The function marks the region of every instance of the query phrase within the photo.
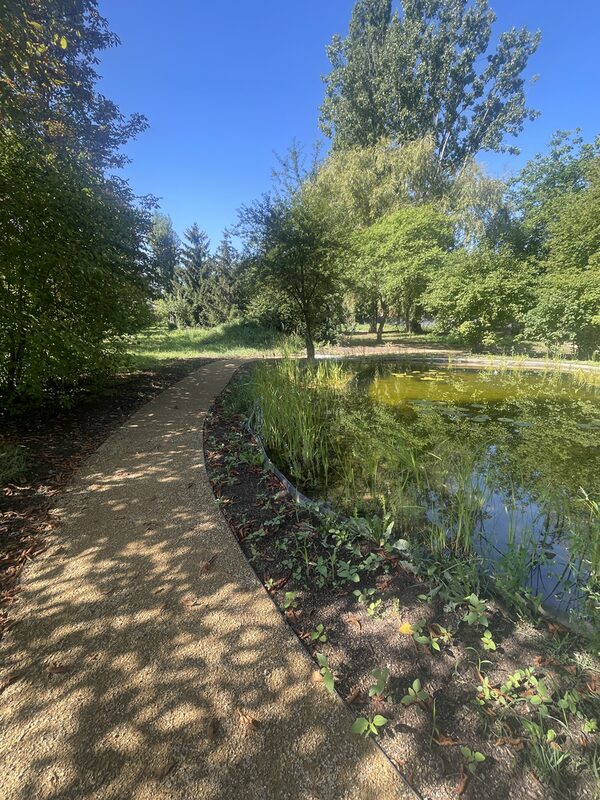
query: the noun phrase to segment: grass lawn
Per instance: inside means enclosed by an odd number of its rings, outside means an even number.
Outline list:
[[[162,362],[203,357],[211,358],[232,357],[268,357],[281,353],[284,348],[289,346],[290,339],[279,333],[254,324],[239,322],[232,322],[208,329],[196,328],[169,330],[157,326],[143,332],[133,339],[129,351],[132,370],[152,369]]]

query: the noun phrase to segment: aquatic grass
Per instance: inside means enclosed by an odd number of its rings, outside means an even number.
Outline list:
[[[340,513],[363,520],[392,518],[396,536],[408,540],[412,557],[429,568],[459,564],[452,581],[458,598],[478,589],[471,569],[467,575],[461,565],[470,563],[483,581],[524,616],[536,615],[541,602],[562,603],[561,596],[575,605],[587,590],[589,609],[600,610],[598,574],[600,539],[597,496],[572,497],[580,482],[594,484],[593,431],[580,423],[598,413],[596,388],[551,370],[536,374],[534,380],[521,370],[459,370],[449,377],[443,370],[408,367],[396,377],[403,392],[411,379],[417,379],[436,399],[399,404],[396,396],[384,397],[371,390],[396,375],[394,365],[322,361],[312,365],[288,358],[256,367],[240,391],[245,395],[237,407],[244,407],[274,462],[309,495],[327,502]],[[504,528],[496,532],[498,506],[504,504]],[[576,478],[570,471],[574,453],[578,453]],[[558,546],[561,558],[553,561]]]

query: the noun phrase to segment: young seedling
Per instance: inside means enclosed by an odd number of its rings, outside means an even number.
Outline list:
[[[388,720],[384,717],[378,714],[371,718],[359,717],[356,719],[351,729],[353,733],[367,737],[371,735],[379,735],[381,728],[387,724]]]
[[[419,679],[415,679],[411,687],[408,688],[408,693],[402,698],[401,703],[407,707],[411,705],[416,704],[423,706],[430,700],[430,694],[422,688],[421,683]]]
[[[375,593],[375,588],[369,588],[364,590],[359,589],[353,590],[353,595],[357,598],[357,602],[362,605],[366,605],[368,601],[372,599]]]
[[[390,673],[388,668],[385,667],[381,669],[376,668],[371,672],[377,683],[370,687],[368,692],[370,697],[382,697],[387,689]]]
[[[478,765],[482,763],[486,760],[484,755],[480,752],[471,750],[468,746],[461,746],[460,749],[462,755],[465,760],[465,764],[468,771],[473,775],[477,771]]]
[[[493,639],[492,632],[488,629],[486,629],[481,637],[481,641],[485,650],[490,651],[495,651],[497,648],[496,644]]]
[[[327,657],[322,653],[318,652],[314,653],[320,668],[320,672],[325,686],[330,693],[334,693],[334,686],[335,678],[334,673],[331,669]]]
[[[338,569],[337,573],[339,577],[344,579],[347,581],[356,583],[360,581],[360,576],[358,573],[357,569],[351,562],[345,561],[340,561],[338,565]]]
[[[316,628],[312,631],[311,635],[311,641],[323,643],[327,642],[327,636],[325,632],[324,625],[320,623],[316,626]]]
[[[297,598],[299,593],[295,591],[289,591],[285,593],[283,606],[284,610],[295,610],[298,606]]]
[[[475,594],[472,594],[464,599],[468,604],[468,610],[462,620],[469,625],[477,624],[486,627],[489,625],[489,620],[485,612],[486,610],[486,606],[485,601],[480,600]]]

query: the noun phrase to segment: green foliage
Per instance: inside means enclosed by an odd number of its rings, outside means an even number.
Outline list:
[[[244,237],[258,286],[266,285],[287,298],[299,331],[304,338],[308,359],[314,359],[316,334],[326,321],[332,306],[341,301],[342,285],[341,256],[345,247],[345,234],[332,215],[327,203],[308,184],[289,199],[274,200],[267,197],[240,211],[240,231]]]
[[[316,642],[323,643],[327,642],[327,637],[323,623],[319,623],[316,627],[314,631],[312,631],[310,635],[311,641]]]
[[[471,750],[468,746],[461,746],[460,751],[465,761],[466,767],[471,774],[475,774],[479,765],[485,761],[485,756],[480,752]]]
[[[479,599],[474,593],[465,598],[465,599],[468,604],[468,610],[462,620],[469,625],[481,625],[488,628],[489,623],[489,619],[486,613],[486,602]]]
[[[381,729],[387,724],[388,720],[381,715],[377,714],[372,717],[367,718],[363,717],[358,717],[353,724],[351,730],[353,733],[367,737],[371,735],[379,735]]]
[[[114,192],[113,187],[94,172],[76,164],[67,156],[49,154],[42,143],[4,130],[0,135],[0,391],[4,403],[26,398],[40,399],[47,390],[62,393],[81,382],[115,370],[122,360],[127,335],[149,323],[143,242],[146,222],[144,214]]]
[[[388,687],[390,673],[389,668],[386,667],[382,668],[377,668],[371,672],[376,682],[369,689],[369,697],[383,697]]]
[[[357,234],[355,238],[356,266],[356,282],[371,294],[378,296],[384,314],[378,332],[381,337],[387,314],[395,307],[404,319],[407,331],[411,328],[411,321],[419,319],[421,298],[433,273],[441,267],[445,251],[451,246],[453,239],[453,228],[450,220],[429,206],[408,206],[385,217]]]
[[[78,162],[82,161],[96,172],[102,172],[107,168],[122,166],[127,160],[119,151],[119,147],[148,127],[145,118],[137,113],[126,119],[114,103],[96,92],[98,52],[119,44],[118,37],[109,30],[107,22],[98,11],[96,0],[0,0],[0,116],[2,127],[16,131],[20,137],[38,139],[52,152],[68,153]]]
[[[401,142],[416,140],[432,133],[440,162],[456,166],[483,149],[502,151],[509,149],[504,144],[505,135],[518,135],[525,121],[536,114],[526,107],[523,73],[529,58],[537,48],[540,36],[522,28],[500,33],[495,50],[491,40],[494,15],[486,1],[467,3],[462,0],[433,0],[425,4],[419,0],[402,0],[400,14],[393,13],[391,0],[357,0],[352,13],[348,36],[344,39],[335,35],[327,51],[333,69],[326,78],[326,95],[321,111],[322,130],[334,139],[334,147],[369,146],[386,137]]]
[[[147,125],[139,114],[126,119],[114,103],[96,92],[98,52],[118,43],[92,0],[33,2],[14,0],[0,4],[0,112],[0,395],[2,404],[42,399],[48,393],[59,394],[63,400],[74,387],[116,370],[121,364],[125,337],[149,322],[147,299],[149,271],[146,257],[147,203],[137,204],[125,180],[106,177],[106,170],[126,163],[118,148]]]
[[[514,335],[522,329],[526,316],[534,301],[535,271],[525,262],[517,261],[509,250],[496,252],[483,246],[472,250],[460,249],[449,256],[444,269],[438,272],[424,296],[423,303],[434,316],[437,330],[451,334],[474,349],[499,344],[505,335]]]
[[[172,222],[168,215],[156,213],[152,220],[152,225],[149,236],[149,242],[153,269],[156,276],[159,289],[164,293],[170,290],[173,282],[180,255],[180,241],[174,230]]]
[[[320,668],[320,673],[323,679],[325,686],[330,693],[334,692],[335,675],[329,664],[327,657],[322,653],[316,651],[315,656]]]
[[[419,679],[415,679],[412,684],[412,686],[408,688],[406,695],[402,697],[401,702],[404,706],[418,705],[423,706],[431,699],[429,693],[422,688],[421,682]]]

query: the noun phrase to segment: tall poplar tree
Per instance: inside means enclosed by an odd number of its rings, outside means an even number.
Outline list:
[[[496,18],[487,0],[401,0],[398,12],[393,12],[392,0],[356,0],[347,37],[335,36],[327,50],[333,68],[325,78],[326,92],[321,111],[321,126],[337,148],[372,145],[385,137],[401,143],[433,135],[440,164],[456,167],[481,150],[517,151],[505,143],[506,136],[517,136],[526,122],[537,114],[526,106],[524,71],[540,40],[540,34],[513,28],[501,34],[492,46],[492,26]]]

